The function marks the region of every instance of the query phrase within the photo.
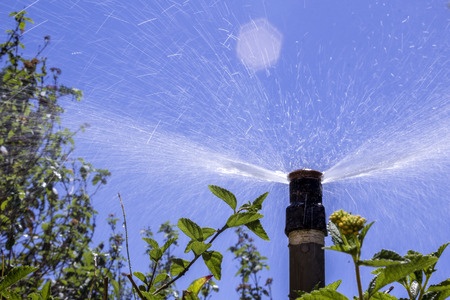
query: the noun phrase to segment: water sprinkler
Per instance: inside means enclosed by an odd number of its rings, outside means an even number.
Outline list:
[[[289,299],[297,299],[297,291],[311,292],[316,287],[324,287],[325,281],[324,239],[327,234],[326,224],[325,209],[322,203],[322,173],[318,171],[307,169],[302,169],[288,173],[289,187],[290,204],[286,209],[286,223],[285,232],[289,240],[289,276],[290,286]]]

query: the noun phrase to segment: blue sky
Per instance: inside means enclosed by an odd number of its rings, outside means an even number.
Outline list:
[[[95,198],[100,223],[111,212],[121,215],[116,192],[122,193],[129,218],[131,250],[136,271],[145,261],[138,231],[147,225],[155,229],[160,223],[186,216],[205,226],[219,227],[227,217],[227,207],[210,195],[206,184],[220,185],[236,193],[242,204],[269,190],[263,222],[271,238],[271,242],[258,242],[259,251],[268,257],[271,270],[266,275],[274,278],[274,299],[285,299],[288,292],[287,239],[284,234],[284,212],[288,202],[288,187],[280,175],[304,167],[325,171],[324,204],[328,214],[342,207],[376,222],[368,238],[364,256],[368,258],[382,248],[393,249],[403,254],[411,248],[428,253],[449,240],[450,122],[449,81],[450,77],[449,10],[446,1],[311,1],[143,1],[9,1],[0,5],[2,19],[11,11],[26,9],[35,22],[25,34],[28,51],[34,52],[44,35],[51,35],[52,42],[46,53],[51,64],[63,70],[62,82],[83,90],[85,96],[82,103],[67,102],[65,124],[74,128],[85,121],[92,126],[79,137],[77,153],[98,166],[112,170],[111,182]],[[340,291],[350,296],[356,292],[352,266],[346,256],[326,252],[326,282],[344,278]],[[213,299],[225,299],[233,296],[235,265],[226,255],[220,294]],[[447,251],[438,266],[437,281],[450,277],[444,267],[450,265],[450,255]],[[236,240],[233,234],[223,235],[216,248],[223,251]],[[239,43],[244,43],[253,57],[239,57]],[[106,239],[108,232],[102,224],[98,229],[97,240]],[[205,275],[206,270],[198,266],[191,278]],[[258,33],[243,35],[245,28],[256,28]],[[365,270],[364,286],[368,286],[370,270]],[[278,55],[272,62],[266,59],[272,52]],[[398,296],[404,295],[399,287],[392,292]],[[0,29],[7,29],[10,23],[2,22]]]

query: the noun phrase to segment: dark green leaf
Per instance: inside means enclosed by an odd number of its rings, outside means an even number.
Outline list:
[[[383,287],[390,283],[397,281],[418,270],[421,270],[430,266],[437,262],[437,258],[433,256],[415,256],[409,262],[400,261],[395,264],[389,265],[385,267],[376,270],[377,275],[373,285],[370,286],[369,291],[370,296],[381,289]]]
[[[261,220],[258,220],[250,222],[244,225],[246,226],[246,227],[258,236],[264,240],[270,241],[269,240],[269,238],[260,221]]]
[[[223,257],[221,253],[216,251],[207,251],[202,254],[202,257],[206,265],[211,272],[217,280],[221,280],[221,265]]]
[[[37,270],[37,268],[29,266],[17,266],[19,267],[15,267],[8,272],[5,276],[1,278],[0,283],[0,292],[4,291],[5,290],[12,285],[16,283],[20,280],[26,277],[31,273]]]
[[[429,292],[434,292],[439,295],[438,296],[437,298],[433,298],[433,300],[444,300],[450,298],[450,278],[445,280],[440,283],[435,285],[431,285],[428,289]]]
[[[253,201],[252,205],[258,209],[259,211],[262,207],[262,205],[264,201],[268,195],[268,192],[265,193],[261,195]]]
[[[41,300],[45,300],[49,299],[51,292],[50,287],[51,289],[51,282],[49,281],[47,281],[44,285],[41,290]]]
[[[211,245],[210,243],[206,244],[203,242],[195,241],[191,244],[191,248],[195,255],[200,255],[204,252],[211,247]]]
[[[263,215],[258,213],[249,212],[245,212],[243,213],[236,213],[229,217],[229,218],[226,223],[228,227],[235,227],[247,224],[260,219],[264,216]]]
[[[212,193],[216,196],[221,199],[230,206],[233,210],[234,211],[236,211],[237,201],[235,195],[229,191],[225,189],[218,186],[213,185],[209,185],[209,188]]]
[[[172,259],[172,264],[170,268],[170,274],[173,276],[175,276],[179,274],[184,271],[189,264],[191,262],[182,259],[176,258],[174,259]]]
[[[297,300],[348,300],[348,298],[342,294],[338,292],[332,288],[328,288],[327,287],[316,290],[315,290],[310,293],[306,293],[301,296],[301,297],[297,298]]]

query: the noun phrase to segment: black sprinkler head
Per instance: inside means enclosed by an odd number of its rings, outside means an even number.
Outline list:
[[[307,230],[312,229],[321,231],[327,236],[325,210],[322,204],[322,186],[321,182],[323,175],[321,172],[315,170],[305,169],[299,169],[288,174],[289,186],[290,204],[286,209],[286,224],[285,231],[286,235],[295,230]]]

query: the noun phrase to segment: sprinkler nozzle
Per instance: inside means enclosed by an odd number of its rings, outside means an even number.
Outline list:
[[[288,174],[290,200],[290,204],[286,209],[286,226],[285,231],[286,235],[295,230],[306,230],[313,229],[321,231],[326,235],[327,233],[326,225],[325,210],[322,204],[322,186],[321,182],[323,175],[321,172],[315,170],[305,169],[299,169]]]

